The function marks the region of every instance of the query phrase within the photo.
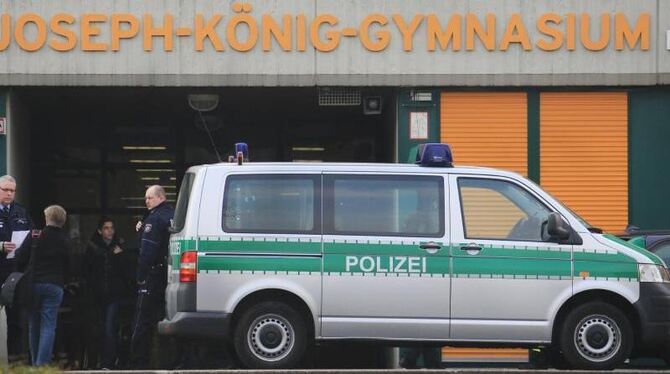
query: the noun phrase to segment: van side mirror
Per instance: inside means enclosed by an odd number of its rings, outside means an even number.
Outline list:
[[[561,240],[565,240],[569,238],[571,232],[570,227],[562,218],[559,213],[553,212],[548,215],[547,231],[550,236],[557,239]]]

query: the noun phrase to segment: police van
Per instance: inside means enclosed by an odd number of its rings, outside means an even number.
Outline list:
[[[166,319],[158,324],[163,335],[222,338],[231,342],[241,363],[248,368],[290,368],[299,366],[308,347],[320,341],[356,339],[402,345],[411,342],[484,345],[551,346],[571,368],[610,369],[623,362],[633,351],[664,348],[670,329],[670,278],[666,265],[656,255],[605,233],[589,224],[534,183],[514,173],[495,169],[453,166],[449,147],[444,144],[421,145],[415,164],[246,163],[241,151],[236,162],[191,167],[185,174],[177,204],[170,245]]]

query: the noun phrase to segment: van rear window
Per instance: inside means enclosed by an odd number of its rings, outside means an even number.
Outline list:
[[[232,175],[227,178],[224,193],[222,227],[225,232],[261,233],[281,233],[320,234],[320,175],[276,175]]]
[[[195,175],[192,173],[186,173],[183,178],[179,193],[173,221],[173,228],[175,232],[179,232],[184,228],[188,206],[189,201]]]

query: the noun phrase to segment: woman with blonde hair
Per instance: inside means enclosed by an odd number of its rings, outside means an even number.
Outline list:
[[[46,226],[41,232],[33,232],[32,238],[26,239],[18,252],[19,262],[24,264],[28,263],[31,269],[32,293],[29,305],[29,343],[32,365],[37,366],[48,365],[51,361],[57,323],[58,310],[63,298],[63,288],[65,283],[68,266],[68,257],[71,250],[71,245],[68,237],[63,229],[67,215],[65,209],[58,205],[51,205],[44,210]]]

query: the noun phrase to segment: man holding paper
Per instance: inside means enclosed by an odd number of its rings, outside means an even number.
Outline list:
[[[16,192],[16,180],[11,176],[5,175],[0,177],[0,282],[4,282],[11,272],[16,270],[16,266],[14,256],[14,252],[21,244],[27,233],[32,229],[33,225],[26,209],[14,201]],[[7,342],[8,352],[10,357],[24,353],[24,348],[25,344],[22,340],[22,331],[18,307],[7,308],[7,324],[8,330]]]

